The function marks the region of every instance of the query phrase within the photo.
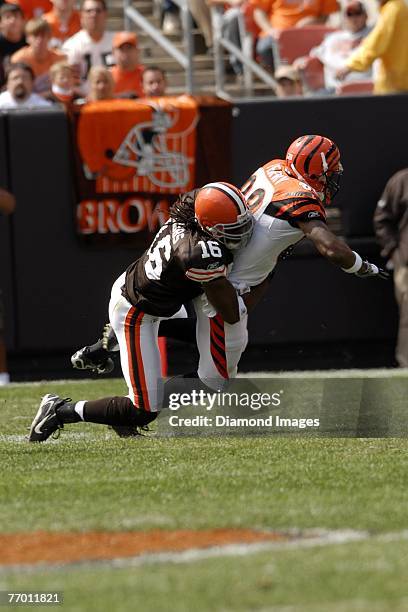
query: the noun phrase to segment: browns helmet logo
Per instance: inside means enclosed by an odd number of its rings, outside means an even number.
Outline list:
[[[197,105],[188,95],[176,98],[157,98],[152,101],[137,101],[123,100],[103,101],[86,105],[82,110],[79,118],[77,140],[86,178],[96,179],[97,193],[137,191],[176,193],[190,189],[194,180],[195,129],[198,119]]]

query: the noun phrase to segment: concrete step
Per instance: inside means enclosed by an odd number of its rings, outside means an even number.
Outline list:
[[[184,69],[181,66],[176,60],[171,57],[160,56],[154,57],[142,57],[142,55],[140,60],[143,64],[148,65],[159,65],[162,69],[168,73],[175,72],[179,72],[181,69],[184,73]],[[194,56],[194,71],[201,71],[205,70],[209,73],[213,73],[213,61],[211,57],[207,56]]]

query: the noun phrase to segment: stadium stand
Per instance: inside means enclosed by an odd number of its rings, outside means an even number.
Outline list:
[[[335,28],[325,25],[313,25],[301,28],[290,28],[280,31],[276,38],[276,43],[273,47],[273,51],[275,67],[282,63],[287,63],[291,64],[298,58],[307,55],[312,48],[320,44],[328,33],[335,31]]]
[[[336,94],[339,95],[362,94],[366,95],[372,93],[374,85],[372,81],[366,80],[360,80],[362,81],[357,81],[342,83],[336,88]]]

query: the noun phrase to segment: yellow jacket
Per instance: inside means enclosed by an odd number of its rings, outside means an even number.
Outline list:
[[[347,67],[356,71],[366,71],[376,58],[380,59],[378,70],[374,79],[374,93],[382,94],[408,91],[408,4],[403,0],[388,0],[382,7],[378,21],[371,33],[365,38],[359,47],[350,57],[346,63]]]

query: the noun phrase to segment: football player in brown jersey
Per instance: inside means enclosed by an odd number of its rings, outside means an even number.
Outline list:
[[[253,219],[242,194],[235,186],[222,182],[215,182],[204,186],[193,195],[182,197],[172,208],[169,221],[159,230],[148,250],[123,273],[113,284],[109,306],[109,318],[119,345],[122,370],[128,387],[128,397],[111,397],[90,401],[82,400],[74,402],[51,394],[45,395],[32,422],[29,438],[32,442],[45,440],[66,423],[85,421],[110,425],[114,428],[132,428],[136,431],[154,419],[162,406],[163,388],[157,339],[160,320],[172,317],[181,309],[184,302],[198,299],[196,308],[201,308],[200,296],[204,293],[215,312],[208,329],[197,330],[197,342],[200,355],[200,369],[208,380],[213,375],[227,380],[231,371],[234,375],[239,357],[244,347],[239,347],[231,334],[226,333],[225,326],[233,327],[247,313],[244,303],[226,277],[233,258],[232,253],[244,247],[250,240],[253,229]]]

